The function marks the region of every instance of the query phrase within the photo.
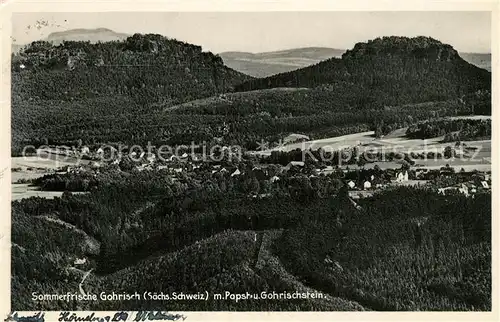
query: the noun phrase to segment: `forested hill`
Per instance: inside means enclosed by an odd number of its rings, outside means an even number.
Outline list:
[[[34,42],[27,46],[24,51],[13,57],[12,78],[14,98],[39,99],[72,100],[107,95],[128,95],[142,104],[159,102],[175,104],[228,91],[235,85],[252,78],[224,66],[221,57],[208,52],[203,52],[201,47],[154,34],[141,35],[136,34],[123,40],[99,43],[66,41],[57,46],[45,41]]]
[[[248,81],[236,87],[236,91],[244,91],[280,87],[319,87],[336,92],[339,97],[345,95],[358,97],[352,104],[359,107],[380,107],[386,105],[394,105],[452,99],[481,90],[491,90],[491,73],[464,61],[453,47],[428,37],[382,37],[367,42],[356,44],[353,49],[344,53],[341,59],[333,58],[305,68],[260,79]]]

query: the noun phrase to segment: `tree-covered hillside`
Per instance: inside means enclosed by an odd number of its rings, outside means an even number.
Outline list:
[[[278,87],[315,87],[322,86],[336,92],[339,97],[352,96],[356,97],[352,104],[361,108],[452,99],[481,90],[491,90],[491,73],[465,62],[451,46],[427,37],[408,38],[404,37],[384,37],[363,43],[356,44],[353,49],[343,54],[342,59],[333,58],[309,67],[286,73],[249,81],[236,87],[236,91],[242,91]]]
[[[58,124],[63,125],[78,120],[81,114],[93,113],[97,110],[107,110],[115,116],[121,113],[129,114],[137,111],[142,112],[155,109],[155,104],[172,105],[229,91],[237,84],[251,78],[224,66],[221,57],[208,52],[203,52],[201,47],[170,39],[155,34],[141,35],[137,34],[122,41],[100,43],[80,42],[64,42],[58,46],[42,41],[32,43],[12,59],[12,104],[13,116],[12,125],[14,146],[20,141],[34,142],[32,132],[46,127],[48,120],[58,117]],[[93,122],[81,118],[80,121]],[[66,110],[62,114],[60,108]]]

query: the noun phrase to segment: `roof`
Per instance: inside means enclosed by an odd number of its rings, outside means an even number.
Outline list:
[[[303,166],[306,164],[302,161],[292,161],[288,164],[290,165],[295,166]]]

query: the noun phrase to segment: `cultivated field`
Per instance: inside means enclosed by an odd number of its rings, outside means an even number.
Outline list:
[[[53,199],[55,197],[59,197],[64,193],[60,191],[40,191],[38,187],[32,186],[28,184],[11,184],[12,191],[11,195],[12,197],[12,201],[33,197],[41,197],[49,199]]]
[[[443,154],[445,148],[448,146],[454,147],[455,142],[443,142],[443,136],[424,140],[418,139],[410,139],[405,136],[406,128],[402,128],[396,130],[381,138],[375,138],[373,131],[365,132],[318,140],[308,141],[286,145],[263,151],[258,151],[257,154],[264,155],[270,155],[272,151],[283,151],[287,152],[297,149],[306,150],[310,149],[315,150],[321,148],[327,151],[337,151],[345,148],[357,146],[359,150],[359,153],[368,152],[374,153],[379,152],[387,154],[391,152],[396,153],[413,153],[418,154],[423,153],[427,154],[431,152]],[[417,159],[414,167],[432,169],[438,169],[447,165],[458,171],[463,168],[467,171],[491,171],[491,140],[477,140],[475,141],[464,141],[464,147],[461,155],[451,159],[427,159],[425,160]],[[375,162],[364,165],[364,168],[371,168],[377,165],[382,169],[399,168],[402,163],[395,161],[386,162]],[[349,164],[349,168],[353,169],[358,166]],[[476,115],[471,117],[459,117],[462,118],[476,118]],[[480,118],[486,118],[483,116],[477,116]]]
[[[78,164],[84,164],[89,162],[86,160],[79,160],[75,158],[62,156],[61,155],[52,154],[41,157],[36,156],[22,157],[11,157],[11,168],[15,170],[11,172],[11,176],[12,200],[16,200],[33,197],[53,198],[62,196],[63,191],[40,191],[39,188],[25,183],[16,183],[20,180],[32,180],[54,172],[59,169],[65,166],[74,166]]]
[[[69,166],[74,166],[80,164],[87,164],[89,160],[79,160],[76,158],[53,154],[47,155],[40,157],[36,156],[16,157],[11,157],[11,168],[16,170],[11,172],[11,182],[14,183],[21,179],[28,180],[35,179],[49,173],[51,173],[62,167]]]

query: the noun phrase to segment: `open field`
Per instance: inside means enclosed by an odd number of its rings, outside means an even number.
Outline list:
[[[363,132],[331,138],[316,140],[300,142],[274,148],[267,150],[262,151],[258,151],[257,154],[262,155],[270,155],[272,151],[283,151],[288,152],[297,149],[305,150],[310,149],[316,150],[320,148],[327,150],[336,150],[362,144],[366,144],[375,140],[374,135],[374,131],[369,131],[367,132]]]
[[[480,120],[491,120],[491,116],[489,115],[467,115],[463,116],[451,116],[446,118],[448,119],[457,120],[461,119]]]
[[[74,166],[78,164],[88,164],[89,160],[80,160],[76,158],[53,154],[48,154],[41,157],[36,156],[16,157],[11,157],[11,168],[17,170],[11,172],[11,182],[14,183],[21,179],[28,180],[36,179],[54,171],[59,168],[66,166]]]
[[[365,132],[318,140],[308,141],[297,143],[257,152],[257,154],[264,155],[270,155],[272,151],[283,151],[287,152],[298,148],[302,150],[310,149],[315,150],[321,148],[327,151],[336,151],[340,149],[357,146],[360,154],[365,152],[374,153],[416,153],[414,154],[434,152],[434,153],[442,153],[447,146],[454,146],[454,142],[442,142],[444,137],[437,137],[425,140],[417,139],[410,139],[405,136],[406,128],[402,128],[396,130],[381,138],[375,138],[373,131]],[[477,170],[480,171],[491,171],[491,140],[477,140],[475,141],[464,141],[465,147],[463,150],[463,155],[452,159],[438,159],[416,160],[415,167],[431,169],[438,169],[447,165],[452,166],[457,172],[463,168],[467,171]],[[375,162],[364,165],[366,169],[373,168],[376,164],[382,169],[399,168],[402,163],[395,161],[389,161],[385,162]],[[349,165],[349,169],[356,169],[357,165]],[[343,169],[348,166],[342,166]]]
[[[29,184],[12,184],[11,186],[12,190],[11,194],[12,198],[12,201],[19,200],[32,197],[40,197],[50,199],[57,197],[61,197],[64,191],[41,191],[38,187],[34,186],[30,186]],[[71,192],[74,194],[81,194],[86,192]]]
[[[46,157],[31,156],[27,157],[11,157],[11,164],[12,168],[34,168],[55,169],[66,166],[73,166],[79,164],[83,164],[88,163],[88,160],[80,160],[76,158],[51,154]]]
[[[12,184],[12,201],[26,198],[35,197],[41,197],[51,199],[55,197],[60,197],[63,192],[55,191],[40,191],[38,187],[31,186],[28,184]]]

